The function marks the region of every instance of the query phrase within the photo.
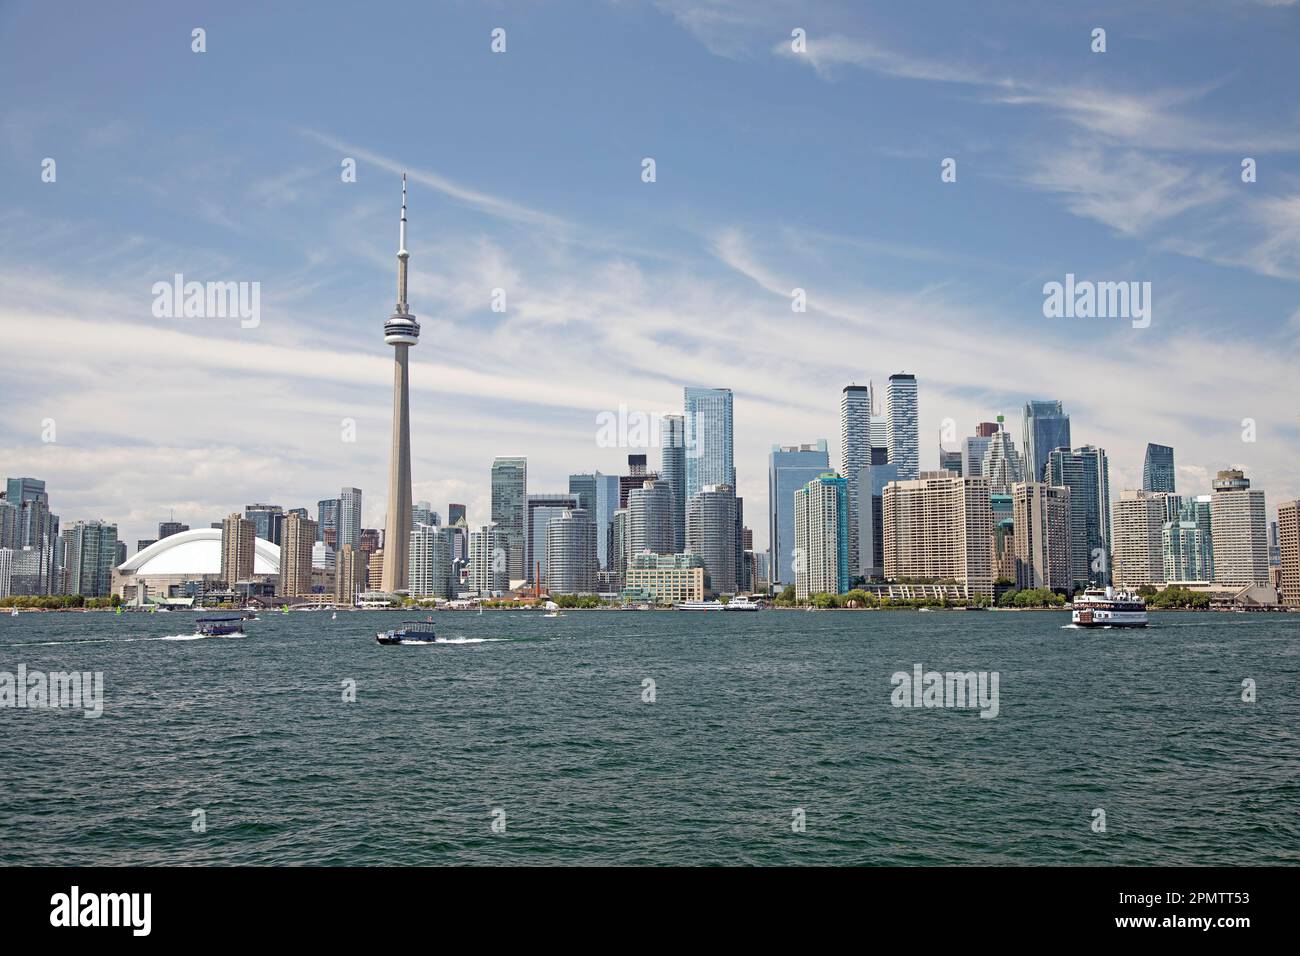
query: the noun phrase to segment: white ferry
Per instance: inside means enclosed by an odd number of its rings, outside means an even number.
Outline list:
[[[1080,627],[1145,627],[1148,623],[1148,614],[1144,600],[1134,592],[1107,587],[1103,589],[1089,588],[1073,600],[1072,623]]]
[[[688,601],[682,602],[678,605],[679,609],[695,611],[722,611],[726,607],[719,601],[713,600],[711,601]]]
[[[724,610],[729,611],[757,611],[761,609],[763,605],[758,602],[754,602],[750,597],[742,595],[733,598],[724,606]]]

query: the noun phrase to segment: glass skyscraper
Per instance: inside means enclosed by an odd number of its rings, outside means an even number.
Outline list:
[[[1054,448],[1069,448],[1071,444],[1069,416],[1064,411],[1061,401],[1030,401],[1025,405],[1023,423],[1023,438],[1025,481],[1042,482],[1048,456]]]
[[[336,549],[348,543],[355,548],[361,549],[362,493],[359,488],[341,488],[337,521],[337,536]]]
[[[669,484],[673,494],[673,529],[675,553],[683,552],[685,545],[686,458],[685,417],[678,415],[665,415],[662,422],[661,447],[661,477]]]
[[[686,504],[707,485],[726,485],[735,488],[735,474],[733,452],[733,397],[730,389],[721,388],[687,387],[684,391],[685,402],[686,482]]]
[[[527,459],[523,457],[496,457],[493,462],[491,470],[491,519],[497,533],[504,535],[506,555],[506,574],[511,581],[524,579],[526,534],[525,518]]]
[[[861,468],[872,463],[872,425],[873,397],[871,387],[852,384],[842,390],[840,409],[841,439],[841,471],[846,481],[849,512],[848,540],[850,567],[856,572],[860,564],[858,516],[859,499],[858,482]],[[789,554],[772,551],[771,568],[776,580],[784,584],[793,583]],[[783,539],[792,543],[782,551],[787,552],[793,548],[793,514],[791,510],[789,530]],[[781,504],[792,508],[793,490],[786,494],[783,489]],[[812,474],[795,486],[800,488],[818,475]],[[769,480],[769,496],[773,492]]]
[[[885,414],[888,462],[898,464],[899,480],[909,480],[917,478],[919,471],[918,393],[915,374],[898,373],[890,376],[887,386]]]
[[[785,447],[773,445],[769,458],[769,560],[773,583],[793,584],[795,580],[793,554],[795,547],[794,496],[797,491],[830,470],[826,439],[820,439],[816,443]],[[866,436],[865,419],[862,434]],[[850,514],[850,526],[855,525]],[[858,570],[851,564],[854,573]]]
[[[1092,446],[1084,446],[1076,450],[1054,449],[1049,454],[1047,472],[1049,485],[1069,487],[1071,577],[1075,588],[1110,584],[1110,498],[1107,456],[1103,450]]]
[[[1174,493],[1176,491],[1175,478],[1174,451],[1172,447],[1153,443],[1147,443],[1143,469],[1143,490]]]

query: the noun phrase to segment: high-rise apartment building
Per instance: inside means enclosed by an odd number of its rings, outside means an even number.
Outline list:
[[[817,477],[831,471],[826,439],[814,443],[786,446],[773,445],[769,457],[768,483],[769,523],[769,561],[777,584],[794,584],[794,556],[796,545],[794,510],[794,494]],[[853,563],[851,533],[857,524],[851,511],[845,534],[849,536],[850,574],[857,573],[857,565]],[[857,478],[851,484],[844,476],[849,509],[853,507]],[[866,415],[861,416],[861,439],[867,440]]]
[[[346,544],[351,544],[355,547],[361,547],[362,513],[362,491],[357,488],[341,488],[338,507],[336,548]]]
[[[1030,401],[1024,406],[1023,421],[1024,480],[1028,482],[1043,482],[1049,453],[1054,449],[1071,447],[1070,420],[1060,401]]]
[[[1215,583],[1223,585],[1267,585],[1269,581],[1267,522],[1264,491],[1250,488],[1250,481],[1240,470],[1231,469],[1218,472],[1212,484],[1211,518]]]
[[[551,520],[547,526],[545,547],[547,556],[546,586],[551,595],[570,594],[591,594],[597,591],[598,560],[595,522],[584,508],[567,509],[557,518]]]
[[[1110,580],[1110,497],[1108,460],[1104,450],[1089,445],[1073,450],[1061,448],[1052,450],[1048,455],[1047,484],[1069,487],[1070,516],[1071,578],[1074,589],[1107,585]]]
[[[735,474],[733,454],[733,397],[730,389],[722,388],[688,387],[684,390],[686,461],[686,503],[704,487],[726,485],[735,488]]]
[[[795,559],[792,563],[796,597],[802,600],[816,593],[840,594],[848,592],[850,583],[849,536],[849,498],[846,480],[831,471],[811,479],[793,494]]]
[[[470,533],[470,551],[468,581],[470,589],[483,597],[500,594],[507,590],[510,582],[509,559],[509,549],[513,546],[510,535],[490,525],[485,525]]]
[[[410,574],[409,592],[414,598],[449,598],[453,596],[452,570],[452,536],[455,530],[425,523],[415,525],[410,536],[409,559]]]
[[[858,525],[859,503],[858,483],[861,469],[872,463],[872,437],[873,393],[870,385],[862,386],[852,384],[843,388],[840,403],[841,447],[841,471],[846,483],[850,511],[849,526],[849,556],[851,570],[854,574],[861,565],[860,536]],[[783,584],[794,583],[790,555],[772,550],[771,566],[778,581]],[[789,480],[794,483],[794,488],[802,487],[816,475],[792,475]],[[788,495],[782,490],[782,507],[786,500],[792,501],[793,488]],[[793,514],[791,510],[789,519],[790,534],[793,534]],[[772,495],[772,482],[769,478],[769,495]],[[830,470],[828,465],[822,471]]]
[[[66,593],[88,597],[108,597],[111,591],[112,571],[118,563],[117,525],[98,520],[74,522],[64,535],[66,552],[63,564],[67,574]]]
[[[284,520],[281,535],[280,594],[291,597],[312,594],[312,555],[317,535],[317,522],[291,512]]]
[[[353,545],[345,544],[335,554],[335,601],[352,606],[356,604],[358,595],[367,589],[367,578],[366,555]]]
[[[662,420],[661,435],[661,478],[668,483],[673,495],[673,530],[674,554],[683,551],[685,546],[686,459],[686,444],[685,417],[681,415],[665,415]]]
[[[1280,566],[1280,588],[1282,604],[1293,607],[1300,606],[1300,500],[1292,500],[1279,506],[1277,523]]]
[[[859,565],[855,572],[851,567],[851,572],[868,580],[884,580],[884,539],[883,494],[888,484],[898,480],[898,467],[895,463],[871,463],[860,470],[859,477],[858,527],[860,548]]]
[[[626,510],[628,556],[636,555],[646,551],[657,554],[676,554],[673,512],[675,501],[672,488],[667,481],[660,479],[647,479],[640,487],[629,490]]]
[[[491,471],[491,518],[497,532],[506,535],[506,574],[510,581],[524,580],[525,575],[527,530],[525,520],[527,473],[527,458],[520,456],[494,458]]]
[[[1148,442],[1145,455],[1143,471],[1143,490],[1147,491],[1172,493],[1176,491],[1174,452],[1172,447]]]
[[[222,538],[221,555],[222,577],[227,587],[233,588],[237,583],[251,579],[254,567],[255,541],[255,524],[235,511],[222,522]]]
[[[1018,588],[1050,589],[1064,592],[1070,589],[1072,580],[1071,526],[1070,511],[1070,488],[1038,482],[1017,482],[1011,489],[1016,560],[1016,583]]]
[[[1133,588],[1148,585],[1159,585],[1165,583],[1163,530],[1166,519],[1167,494],[1130,489],[1124,489],[1114,504],[1112,524],[1112,578],[1115,585]]]
[[[704,562],[709,591],[716,594],[734,594],[738,591],[737,546],[737,511],[734,490],[730,485],[704,485],[688,502],[687,521],[687,550],[701,557]]]
[[[963,478],[946,471],[923,471],[914,479],[891,482],[883,488],[883,553],[884,575],[887,579],[916,578],[937,582],[952,580],[965,586],[969,595],[992,596],[992,512],[989,505],[989,485],[985,478]]]
[[[918,395],[916,376],[908,373],[897,373],[890,376],[887,385],[885,415],[887,432],[888,462],[898,464],[900,481],[915,479],[919,473]]]
[[[535,584],[547,580],[547,526],[550,521],[560,517],[564,512],[578,507],[579,495],[564,493],[535,493],[526,496],[525,581]]]

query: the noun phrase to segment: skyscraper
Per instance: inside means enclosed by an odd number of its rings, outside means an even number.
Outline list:
[[[525,518],[527,472],[527,459],[523,457],[496,457],[493,461],[491,472],[492,523],[498,533],[505,536],[506,574],[509,580],[523,580],[525,576],[525,553],[526,541]]]
[[[353,607],[359,594],[366,590],[367,571],[365,554],[351,544],[345,544],[336,552],[335,600]]]
[[[1250,488],[1250,481],[1240,470],[1230,469],[1218,472],[1212,484],[1211,518],[1215,583],[1226,585],[1267,585],[1269,581],[1268,546],[1265,496],[1262,490]]]
[[[989,482],[991,493],[1010,494],[1012,486],[1016,483],[1026,479],[1023,461],[1009,433],[1000,427],[989,439],[980,469],[980,476],[987,478]]]
[[[509,550],[511,546],[510,536],[491,525],[485,525],[470,533],[469,587],[481,596],[486,597],[505,591],[509,585]],[[522,553],[519,561],[522,567]]]
[[[716,594],[735,594],[738,588],[737,549],[737,516],[735,490],[729,485],[705,485],[688,501],[687,522],[687,550],[701,557],[705,564],[709,590]]]
[[[730,388],[687,387],[684,391],[685,406],[686,478],[686,503],[706,485],[727,485],[735,489],[735,473],[733,455],[733,397]]]
[[[884,490],[889,483],[899,480],[897,464],[885,463],[872,463],[861,469],[859,476],[859,497],[857,526],[859,530],[860,555],[858,568],[852,572],[869,580],[884,580],[883,496]]]
[[[841,472],[846,481],[849,513],[848,544],[851,573],[857,573],[860,566],[859,497],[858,483],[861,469],[872,462],[871,450],[873,446],[871,428],[873,399],[871,387],[852,384],[843,388],[840,405],[841,445]],[[792,583],[792,568],[788,555],[773,551],[771,562],[772,572],[781,584]],[[793,487],[802,487],[816,475],[809,475]],[[769,505],[774,514],[776,510],[772,505],[772,488],[769,481]],[[782,491],[783,504],[794,500]],[[789,532],[793,535],[793,524],[791,519]]]
[[[331,498],[318,500],[318,540],[333,548],[338,548],[340,544],[338,537],[340,508],[341,503],[339,498]]]
[[[566,511],[578,507],[578,495],[563,493],[536,493],[526,495],[525,540],[525,558],[524,579],[531,583],[539,583],[538,573],[540,569],[541,580],[545,580],[547,573],[547,554],[546,547],[548,522],[559,517]]]
[[[584,508],[567,509],[558,517],[548,522],[545,541],[547,576],[547,587],[550,594],[591,594],[597,591],[596,524]]]
[[[1071,446],[1069,417],[1064,411],[1061,401],[1031,401],[1025,404],[1023,422],[1024,473],[1026,481],[1037,482],[1043,481],[1048,454],[1055,448],[1067,448]]]
[[[632,556],[648,551],[658,554],[675,554],[673,518],[674,497],[669,483],[661,479],[646,479],[640,488],[630,489],[627,502],[627,536],[628,554]]]
[[[1145,455],[1143,471],[1143,490],[1172,493],[1176,491],[1174,452],[1172,447],[1148,442]]]
[[[221,567],[223,580],[227,586],[233,588],[238,582],[250,579],[253,575],[255,547],[255,524],[236,512],[228,516],[222,523]]]
[[[610,532],[614,514],[619,508],[620,483],[618,475],[606,475],[597,471],[595,475],[596,485],[596,503],[593,515],[597,530],[598,561],[602,570],[609,570],[611,566],[609,551]]]
[[[341,488],[338,510],[336,547],[340,547],[344,544],[351,544],[356,548],[361,548],[362,493],[359,488]]]
[[[467,519],[466,505],[458,503],[449,503],[447,524],[454,527],[460,522]]]
[[[75,522],[65,534],[67,582],[66,593],[88,597],[107,597],[110,593],[113,568],[118,564],[117,529],[115,524],[96,520]]]
[[[1112,527],[1112,578],[1115,585],[1134,588],[1146,585],[1157,585],[1165,583],[1163,533],[1166,516],[1166,494],[1132,489],[1123,489],[1114,505]]]
[[[280,593],[285,596],[304,596],[312,593],[312,550],[315,544],[317,528],[315,521],[291,513],[284,519],[282,533],[280,572]]]
[[[800,558],[793,563],[795,594],[801,600],[817,593],[840,594],[848,592],[850,571],[848,538],[849,522],[849,504],[846,480],[831,471],[811,479],[793,494],[794,541]]]
[[[408,353],[418,342],[420,326],[408,309],[407,292],[408,252],[406,246],[406,177],[403,173],[402,203],[399,226],[398,275],[398,299],[395,310],[384,325],[384,342],[394,347],[394,394],[392,434],[383,568],[380,589],[388,593],[406,590],[409,578],[409,542],[411,526],[412,487],[410,445]]]
[[[830,470],[826,439],[821,439],[814,443],[788,446],[773,445],[769,457],[769,560],[775,582],[784,585],[795,583],[794,556],[796,541],[794,498],[796,491]],[[850,548],[850,574],[857,574],[857,565],[852,562],[852,550],[849,542],[851,531],[857,525],[850,512],[845,529],[846,547]],[[852,508],[854,491],[845,479],[846,508]],[[861,435],[866,436],[865,426]]]
[[[281,506],[269,504],[252,504],[245,507],[245,517],[254,523],[256,537],[278,544],[281,544],[281,533],[283,521],[283,510]]]
[[[1050,485],[1042,482],[1018,482],[1012,486],[1014,541],[1016,560],[1016,586],[1021,589],[1048,589],[1063,591],[1071,589],[1072,561],[1070,537],[1070,489],[1065,486]]]
[[[883,490],[883,553],[884,575],[887,579],[918,578],[940,581],[952,579],[965,587],[967,596],[982,595],[992,598],[992,515],[988,481],[983,478],[963,478],[946,471],[927,471],[910,480],[891,481]]]
[[[888,461],[897,464],[899,469],[899,480],[913,480],[919,475],[918,392],[915,374],[897,373],[889,377],[887,388],[885,413],[887,433]]]
[[[686,459],[685,417],[681,415],[665,415],[663,419],[661,433],[661,476],[668,484],[673,494],[673,537],[675,554],[683,551],[685,544]]]
[[[1300,606],[1300,500],[1294,500],[1281,504],[1278,509],[1278,535],[1280,555],[1280,588],[1282,604],[1293,607]]]
[[[426,523],[416,525],[411,532],[409,561],[410,569],[409,593],[416,597],[450,598],[452,594],[451,576],[452,572],[451,536],[453,530]]]
[[[158,528],[157,541],[173,535],[190,530],[188,525],[172,520],[159,523]]]
[[[1049,454],[1047,470],[1049,485],[1063,485],[1070,488],[1071,550],[1071,575],[1074,588],[1085,588],[1090,585],[1104,586],[1109,583],[1110,541],[1110,503],[1108,461],[1104,450],[1091,446],[1084,446],[1076,450],[1054,449]]]

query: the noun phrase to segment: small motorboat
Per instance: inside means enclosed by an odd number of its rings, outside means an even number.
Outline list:
[[[402,645],[407,644],[418,645],[434,643],[436,639],[434,624],[426,622],[404,622],[400,627],[376,634],[376,643],[383,645]]]
[[[196,633],[206,637],[241,635],[245,633],[243,626],[243,617],[208,617],[196,619]]]
[[[333,612],[332,615],[331,620],[337,620],[337,612]]]

